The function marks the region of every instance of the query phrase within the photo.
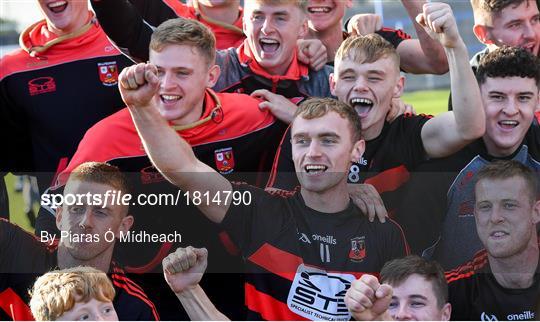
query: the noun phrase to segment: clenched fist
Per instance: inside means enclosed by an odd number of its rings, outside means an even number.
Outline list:
[[[133,108],[144,107],[149,105],[159,88],[159,80],[157,76],[157,69],[155,65],[147,63],[142,63],[131,66],[124,69],[119,76],[119,89],[123,100],[126,105]]]
[[[165,279],[173,291],[177,294],[181,293],[188,288],[193,288],[199,283],[206,269],[208,253],[206,248],[196,248],[189,246],[186,248],[178,248],[175,252],[168,255],[162,262]]]

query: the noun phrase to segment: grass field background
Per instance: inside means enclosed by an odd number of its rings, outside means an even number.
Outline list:
[[[447,110],[449,90],[435,90],[431,91],[422,91],[407,93],[404,94],[403,99],[404,103],[410,104],[414,107],[417,113],[436,115]],[[33,231],[33,230],[24,212],[24,207],[22,194],[14,191],[14,185],[15,177],[9,173],[5,178],[10,200],[10,211],[11,221],[28,230],[29,231]],[[34,208],[37,215],[38,207],[37,204]]]

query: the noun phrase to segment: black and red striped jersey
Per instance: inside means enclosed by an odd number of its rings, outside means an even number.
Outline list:
[[[246,262],[247,276],[245,286],[245,301],[248,311],[248,320],[350,320],[350,315],[344,303],[344,296],[352,281],[364,273],[377,274],[386,261],[408,254],[408,247],[400,227],[394,221],[370,223],[351,201],[345,210],[335,213],[322,213],[307,207],[300,192],[282,193],[270,193],[258,188],[243,184],[234,184],[234,191],[244,197],[242,205],[231,205],[222,223],[234,243],[240,250]]]
[[[535,317],[540,294],[540,262],[537,266],[532,286],[523,289],[515,288],[506,288],[498,283],[490,268],[487,251],[483,250],[474,255],[473,260],[453,270],[446,273],[449,289],[449,301],[452,306],[452,320],[508,321],[525,320],[539,320]]]
[[[58,269],[57,254],[58,243],[44,244],[39,238],[4,220],[0,219],[0,320],[33,320],[28,304],[30,300],[29,291],[38,277],[51,270]],[[153,303],[147,297],[143,289],[128,277],[117,263],[112,261],[108,275],[115,289],[116,293],[113,304],[120,320],[159,320],[159,316]]]
[[[211,278],[219,273],[239,272],[240,260],[228,246],[227,239],[218,226],[206,219],[195,206],[186,202],[189,198],[167,181],[153,166],[146,153],[128,110],[124,109],[98,123],[87,132],[66,171],[58,177],[59,189],[63,184],[69,172],[82,163],[89,161],[103,161],[116,166],[127,175],[131,183],[133,199],[137,205],[130,206],[130,212],[135,219],[132,231],[153,234],[167,234],[177,232],[182,236],[181,243],[166,242],[120,243],[116,249],[116,257],[126,265],[126,270],[132,274],[161,273],[161,260],[179,246],[207,247],[212,255],[203,284],[210,296],[221,293],[223,287],[228,288],[239,300],[235,307],[240,307],[243,294],[241,281],[232,278],[234,274],[224,274],[220,283]],[[197,158],[231,180],[245,181],[263,186],[267,179],[274,155],[285,127],[268,111],[261,111],[258,106],[259,101],[247,95],[222,93],[214,95],[210,90],[206,93],[204,110],[201,120],[210,117],[208,121],[195,127],[178,132],[192,147]],[[155,301],[161,316],[166,319],[181,320],[189,317],[180,315],[175,305],[178,301],[159,274],[145,274],[146,276],[133,276],[147,291],[150,297]],[[138,196],[155,196],[172,194],[178,202],[144,205],[137,201]],[[221,302],[216,301],[216,305],[226,313],[230,313],[229,308],[234,296]],[[50,228],[54,228],[54,213],[47,213]],[[238,292],[234,291],[232,283],[237,283]],[[204,175],[199,175],[200,180],[205,180]]]
[[[4,131],[10,138],[0,160],[1,169],[5,171],[29,171],[40,172],[39,181],[40,191],[44,190],[51,184],[54,173],[66,166],[87,129],[105,117],[119,110],[124,106],[117,87],[118,75],[123,68],[133,63],[115,48],[95,20],[90,21],[89,30],[77,37],[64,40],[52,45],[45,51],[35,53],[32,48],[42,46],[58,39],[56,35],[48,31],[46,22],[42,21],[21,34],[21,41],[25,47],[3,56],[0,61],[0,117],[5,127]]]
[[[409,180],[410,172],[419,164],[427,159],[421,136],[421,131],[424,124],[429,120],[428,116],[421,115],[417,116],[403,115],[390,123],[386,122],[379,136],[366,142],[366,149],[359,163],[353,163],[350,168],[348,178],[349,183],[364,183],[373,185],[381,195],[385,205],[389,211],[395,210],[399,206],[404,184]],[[283,138],[276,156],[269,181],[266,187],[284,190],[294,190],[298,183],[292,158],[292,148],[290,142],[290,127]]]

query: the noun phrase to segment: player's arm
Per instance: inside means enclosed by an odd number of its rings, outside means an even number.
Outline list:
[[[403,5],[412,21],[415,28],[418,39],[407,39],[401,42],[397,48],[397,51],[401,58],[401,68],[409,73],[418,74],[443,74],[448,72],[448,62],[443,48],[439,42],[429,36],[422,26],[415,21],[416,16],[423,11],[423,5],[427,1],[409,0],[402,0]]]
[[[485,128],[485,118],[479,88],[474,75],[470,67],[467,49],[459,33],[455,18],[449,5],[445,3],[434,3],[424,4],[422,14],[418,15],[417,20],[431,37],[441,43],[446,53],[450,69],[451,85],[451,93],[454,103],[454,111],[441,114],[427,121],[422,129],[421,134],[424,147],[429,157],[442,157],[450,155],[484,134]]]
[[[385,284],[381,285],[376,277],[368,274],[364,274],[358,279],[352,282],[351,286],[347,291],[344,301],[354,320],[363,321],[371,321],[375,320],[380,321],[388,321],[393,320],[388,310],[392,297],[393,290],[389,285]]]
[[[190,246],[186,248],[178,248],[175,252],[168,255],[162,262],[165,280],[176,295],[180,302],[192,321],[200,321],[215,320],[224,321],[229,319],[216,308],[199,284],[207,265],[208,252],[205,248],[199,249]]]
[[[159,80],[157,76],[157,69],[154,65],[141,63],[124,69],[119,77],[119,86],[122,97],[131,114],[141,140],[150,159],[154,165],[166,179],[183,190],[191,192],[199,191],[203,194],[207,192],[212,196],[232,191],[231,183],[210,167],[198,160],[192,150],[191,146],[175,132],[157,110],[155,95],[159,88]],[[228,199],[225,203],[201,203],[198,207],[209,219],[217,223],[221,223],[229,207]]]

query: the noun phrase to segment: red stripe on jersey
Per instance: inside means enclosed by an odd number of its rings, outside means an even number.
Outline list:
[[[403,165],[397,167],[386,170],[376,175],[365,180],[365,183],[373,185],[380,194],[385,193],[383,192],[393,191],[397,189],[409,180],[410,174],[405,166]]]
[[[466,264],[462,265],[451,271],[445,273],[446,278],[448,283],[449,283],[465,278],[467,278],[475,274],[478,270],[482,268],[488,264],[488,260],[487,253],[484,249],[476,254],[472,261],[466,263]]]
[[[298,266],[303,263],[302,258],[279,249],[267,243],[263,244],[257,251],[248,258],[248,260],[274,274],[282,277],[293,282]]]
[[[537,111],[535,114],[536,117],[539,123],[540,123],[540,111]]]
[[[159,315],[154,305],[146,296],[147,295],[141,295],[137,292],[132,290],[126,283],[126,281],[115,278],[114,277],[117,274],[113,274],[113,280],[113,284],[117,287],[122,289],[126,291],[128,294],[140,299],[142,301],[149,306],[156,321],[159,321]]]
[[[252,285],[248,283],[245,283],[245,289],[246,305],[249,310],[259,313],[263,319],[267,320],[296,321],[300,320],[305,321],[306,319],[292,312],[285,303],[279,301],[265,293],[259,291]]]
[[[405,234],[401,226],[395,221],[391,218],[388,218],[388,220],[389,220],[396,225],[399,229],[401,236],[402,237],[405,248],[406,255],[410,255],[410,248],[408,244],[407,240],[405,236]]]
[[[161,245],[161,246],[158,252],[154,258],[147,264],[146,265],[137,267],[127,266],[125,268],[128,272],[137,274],[141,274],[149,272],[162,262],[162,261],[169,253],[173,245],[174,244],[170,242],[166,242]]]
[[[290,125],[289,125],[282,138],[278,148],[276,152],[271,170],[271,173],[267,183],[266,187],[273,187],[275,183],[276,176],[277,176],[279,160],[281,152],[281,148],[284,143],[285,138],[287,137],[290,130]],[[286,143],[289,144],[291,143]]]
[[[225,248],[228,253],[234,256],[238,256],[240,255],[240,251],[236,245],[234,243],[227,232],[223,231],[218,234],[220,240],[222,244]]]
[[[197,17],[195,11],[193,7],[189,7],[185,4],[178,0],[162,0],[163,2],[175,12],[177,16],[192,19],[196,19]],[[158,0],[153,0],[156,1],[160,1]]]
[[[19,297],[11,288],[9,288],[0,293],[0,308],[4,310],[12,319],[14,321],[19,321],[21,320],[32,321],[35,319],[32,315],[29,307],[24,300]]]

